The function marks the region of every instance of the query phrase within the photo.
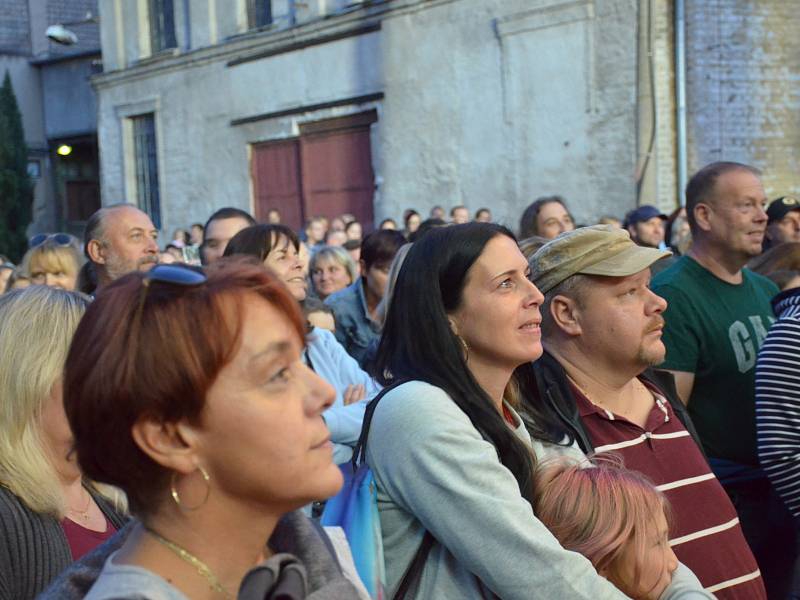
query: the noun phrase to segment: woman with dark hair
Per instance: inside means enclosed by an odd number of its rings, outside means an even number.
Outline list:
[[[303,355],[304,362],[319,375],[333,386],[336,391],[336,397],[331,407],[322,415],[329,428],[335,449],[334,458],[337,464],[349,460],[360,433],[366,402],[379,392],[381,388],[344,349],[331,332],[307,324],[306,348]],[[287,286],[295,299],[301,303],[305,301],[307,293],[307,281],[302,272],[302,265],[298,254],[299,240],[292,230],[282,225],[255,225],[242,230],[231,239],[225,251],[225,256],[242,255],[252,256],[274,271]]]
[[[407,239],[408,239],[410,235],[417,231],[420,225],[422,220],[419,213],[413,209],[406,209],[403,214],[404,230],[403,232]]]
[[[540,236],[547,239],[551,239],[562,233],[574,230],[576,226],[563,197],[554,195],[539,198],[529,205],[523,213],[520,222],[519,238],[523,239],[535,236]]]
[[[378,350],[377,372],[383,374],[385,384],[400,383],[385,395],[373,414],[366,457],[376,479],[385,556],[387,585],[391,596],[420,547],[426,530],[436,540],[426,557],[414,598],[482,598],[527,599],[532,597],[604,599],[625,597],[596,573],[588,559],[564,550],[531,510],[534,455],[574,453],[574,447],[548,433],[546,414],[533,414],[531,423],[524,423],[514,408],[516,392],[513,374],[521,365],[528,365],[542,354],[539,307],[544,297],[528,279],[529,268],[511,233],[500,225],[473,223],[432,230],[412,245],[401,268]],[[543,442],[533,442],[525,424],[531,428]]]
[[[218,261],[205,273],[185,266],[160,264],[146,273],[129,273],[103,289],[79,325],[67,359],[64,383],[64,408],[74,432],[77,461],[87,476],[124,489],[137,520],[125,533],[123,545],[109,555],[86,599],[209,599],[241,597],[256,598],[354,598],[358,592],[344,576],[324,532],[296,510],[313,500],[331,496],[341,487],[342,474],[332,461],[332,449],[321,413],[333,402],[334,390],[302,363],[305,329],[299,307],[282,282],[263,267],[246,261]],[[66,587],[48,590],[49,597],[70,598]]]

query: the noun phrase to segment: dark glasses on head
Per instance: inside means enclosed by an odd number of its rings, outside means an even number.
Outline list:
[[[186,289],[199,286],[207,282],[207,277],[200,269],[185,265],[166,264],[155,266],[146,272],[142,280],[142,285],[137,308],[131,323],[131,339],[136,339],[141,322],[143,309],[148,292],[153,284],[166,284]]]
[[[52,240],[59,246],[71,246],[73,237],[68,234],[64,233],[44,234],[38,234],[30,238],[28,243],[29,249],[37,247],[50,240]]]

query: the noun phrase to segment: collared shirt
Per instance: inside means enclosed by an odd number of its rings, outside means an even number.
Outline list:
[[[380,332],[377,324],[370,318],[365,295],[363,278],[358,278],[355,282],[346,288],[335,293],[328,297],[325,302],[333,311],[336,325],[335,336],[349,354],[358,361],[359,365],[364,368],[368,349],[373,339],[377,339]]]
[[[622,457],[626,468],[638,471],[647,476],[668,499],[672,507],[673,520],[670,533],[670,544],[679,560],[694,572],[707,590],[720,599],[766,599],[766,591],[756,562],[744,538],[736,512],[722,486],[711,471],[700,450],[660,391],[647,386],[656,399],[643,427],[591,402],[576,386],[572,387],[580,417],[597,453],[614,452]]]

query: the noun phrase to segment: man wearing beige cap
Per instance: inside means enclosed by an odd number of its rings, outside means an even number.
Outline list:
[[[725,599],[767,598],[759,570],[741,531],[735,509],[704,458],[693,425],[677,393],[672,375],[650,368],[663,360],[666,350],[661,340],[666,302],[649,289],[650,266],[670,252],[636,245],[625,230],[599,224],[563,234],[542,247],[530,260],[531,279],[546,297],[541,309],[544,356],[532,366],[535,384],[523,386],[533,390],[532,404],[556,417],[552,423],[541,424],[575,440],[585,453],[611,451],[622,456],[626,467],[646,474],[664,493],[672,504],[673,521],[669,540],[679,560],[693,571],[707,590]]]

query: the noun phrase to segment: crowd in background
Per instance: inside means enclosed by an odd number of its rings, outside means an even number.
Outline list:
[[[0,395],[0,598],[364,598],[375,594],[360,569],[359,547],[316,520],[325,503],[343,487],[343,470],[360,444],[374,480],[384,553],[387,598],[800,598],[800,577],[794,582],[800,495],[800,201],[788,195],[768,201],[757,168],[726,162],[707,165],[689,180],[684,205],[668,216],[649,204],[592,225],[577,225],[561,196],[539,197],[522,212],[516,232],[492,222],[491,210],[435,206],[426,218],[412,208],[373,227],[348,215],[315,216],[294,232],[273,208],[262,224],[240,208],[220,208],[205,221],[176,231],[165,246],[148,215],[128,203],[103,207],[88,220],[83,241],[64,233],[36,235],[20,264],[0,264]]]

